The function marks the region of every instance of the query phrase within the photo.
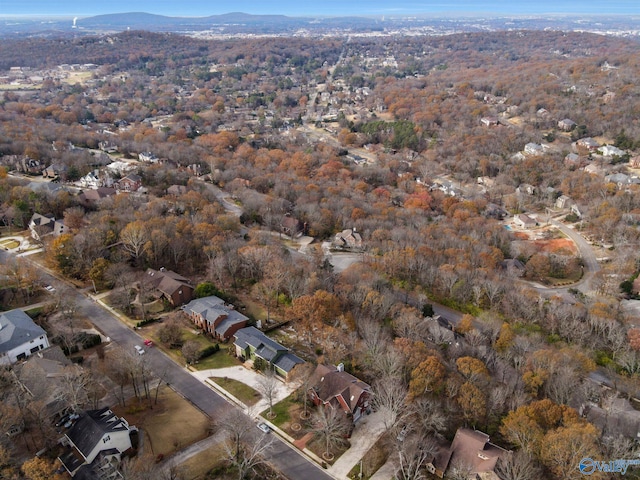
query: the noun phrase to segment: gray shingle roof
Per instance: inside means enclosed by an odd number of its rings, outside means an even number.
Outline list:
[[[29,316],[21,310],[13,310],[0,313],[0,353],[5,353],[13,349],[47,334],[42,328],[35,324]]]
[[[227,337],[227,333],[230,328],[239,323],[247,321],[248,317],[235,310],[232,306],[227,306],[223,300],[215,296],[210,296],[193,300],[181,308],[188,313],[193,312],[202,316],[209,324],[214,325],[214,322],[220,318],[227,316],[214,328],[217,334]]]
[[[298,364],[305,362],[287,349],[287,348],[271,339],[255,327],[247,327],[237,331],[235,335],[235,344],[244,350],[249,346],[254,347],[256,355],[273,364],[287,373]]]

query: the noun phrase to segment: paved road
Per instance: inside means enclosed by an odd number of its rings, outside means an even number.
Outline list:
[[[172,388],[213,419],[235,407],[231,405],[217,393],[202,383],[184,368],[177,364],[159,349],[147,348],[144,357],[153,372],[157,375],[163,375]],[[122,322],[109,311],[98,304],[90,297],[72,287],[67,289],[78,307],[78,314],[84,316],[92,322],[94,326],[112,341],[125,349],[134,352],[134,345],[143,345],[143,337]],[[311,480],[329,480],[333,478],[315,464],[310,461],[292,446],[273,435],[274,442],[269,452],[269,460],[279,471],[292,480],[300,479]],[[42,282],[47,283],[61,290],[67,284],[48,273],[42,266],[33,262],[40,269]],[[10,254],[0,250],[0,261],[5,264]]]

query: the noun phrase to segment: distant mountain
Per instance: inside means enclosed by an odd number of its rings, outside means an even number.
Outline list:
[[[287,30],[293,27],[297,28],[310,23],[313,19],[297,17],[289,17],[282,15],[254,15],[236,12],[205,17],[170,17],[137,12],[133,13],[110,14],[84,18],[77,21],[78,28],[91,30],[100,29],[122,30],[129,29],[138,29],[152,31],[183,31],[193,29],[200,30],[204,28],[219,27],[229,27],[234,30],[243,29],[278,29]]]
[[[3,18],[0,11],[0,37],[8,38],[39,37],[47,38],[58,37],[74,37],[135,30],[163,33],[192,34],[196,32],[212,32],[218,35],[298,35],[302,32],[306,35],[330,35],[370,33],[390,35],[439,35],[464,32],[511,30],[536,30],[585,31],[635,38],[640,37],[640,23],[635,17],[621,16],[596,17],[574,15],[490,17],[414,17],[391,16],[375,18],[371,17],[291,17],[283,15],[255,15],[238,12],[202,17],[173,17],[137,12],[101,15],[76,19],[74,26],[73,17],[61,18]]]

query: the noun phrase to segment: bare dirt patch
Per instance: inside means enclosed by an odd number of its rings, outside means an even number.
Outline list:
[[[536,240],[532,243],[538,247],[540,251],[551,253],[561,253],[565,254],[574,255],[578,254],[578,249],[574,242],[570,239],[564,238],[559,239],[541,240]]]

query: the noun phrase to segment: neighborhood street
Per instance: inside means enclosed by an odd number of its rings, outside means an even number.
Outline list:
[[[155,375],[164,375],[168,384],[176,391],[213,419],[235,407],[231,405],[217,393],[200,381],[185,368],[178,365],[159,349],[153,348],[146,351],[145,358]],[[125,325],[110,312],[96,303],[93,299],[74,289],[70,289],[70,293],[77,305],[79,315],[86,317],[102,333],[124,349],[134,350],[134,345],[142,344],[144,339],[133,330]],[[332,477],[290,445],[273,434],[274,441],[269,453],[269,461],[281,472],[290,479],[321,480],[330,480]],[[42,282],[62,289],[62,281],[52,276],[39,264],[32,262],[40,269]],[[0,261],[5,264],[10,254],[0,250]]]

